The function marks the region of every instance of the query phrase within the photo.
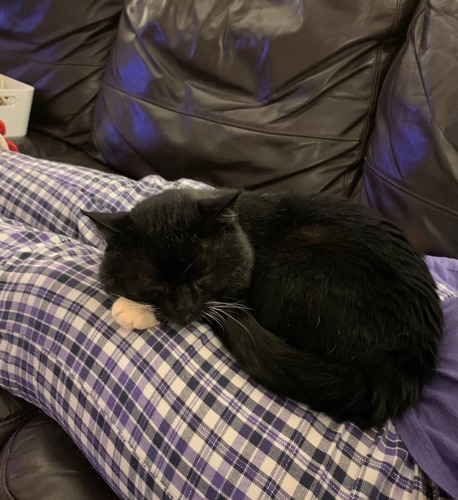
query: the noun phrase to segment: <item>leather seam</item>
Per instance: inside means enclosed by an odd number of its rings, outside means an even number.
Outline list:
[[[426,199],[399,184],[395,181],[389,178],[377,171],[370,161],[370,160],[366,158],[365,162],[368,169],[375,175],[391,186],[423,204],[435,209],[436,210],[447,214],[453,216],[458,217],[458,211],[443,206]]]
[[[5,450],[5,459],[0,472],[2,479],[3,486],[6,497],[1,498],[0,500],[16,500],[16,498],[13,494],[9,486],[7,478],[7,466],[9,462],[13,445],[18,434],[21,429],[16,429],[13,433],[9,438],[3,449]],[[20,417],[16,417],[10,421],[2,423],[0,426],[0,428],[5,427],[12,424],[19,424],[22,422],[26,423],[31,420],[34,416],[39,414],[41,410],[37,410],[28,413]]]
[[[383,47],[392,34],[394,34],[399,25],[401,14],[400,0],[396,0],[395,12],[393,22],[384,39],[377,47],[375,68],[367,114],[362,132],[360,141],[361,146],[358,158],[355,163],[356,167],[363,163],[365,154],[367,150],[372,131],[375,126],[376,117],[379,98],[381,94],[384,82],[380,85],[381,53]],[[341,194],[345,197],[350,196],[356,184],[355,180],[349,183],[347,180],[348,172],[345,172]],[[392,61],[385,76],[385,81],[390,69],[392,68],[394,61]],[[375,90],[380,86],[378,94]]]
[[[377,48],[374,76],[371,88],[371,95],[367,112],[367,114],[361,136],[358,157],[355,162],[355,165],[359,165],[363,159],[368,146],[370,134],[369,130],[371,121],[374,125],[375,121],[378,99],[379,96],[376,91],[380,77],[381,57],[381,52],[384,42],[382,42]],[[344,172],[344,179],[341,194],[344,197],[348,197],[347,186],[347,179],[348,173]],[[389,34],[391,33],[392,29],[390,29]],[[372,122],[371,117],[373,117],[373,122]]]
[[[39,413],[38,409],[37,411],[32,411],[23,415],[18,416],[14,417],[11,419],[0,423],[0,429],[7,427],[14,424],[18,424],[22,421],[29,420],[34,416]]]
[[[102,63],[98,64],[76,63],[66,63],[62,64],[61,62],[57,63],[49,61],[44,61],[37,59],[28,58],[22,55],[17,54],[13,54],[9,52],[0,50],[0,53],[14,58],[18,58],[23,60],[29,62],[57,67],[84,67],[105,69],[107,65],[107,62],[111,55],[114,39],[118,29],[118,22],[121,15],[121,11],[118,12],[104,19],[101,19],[95,23],[101,25],[114,26],[111,30],[111,38],[110,43],[107,43],[107,48],[106,52],[107,54]],[[86,28],[83,25],[80,29]]]
[[[121,131],[118,125],[114,120],[108,106],[106,102],[105,96],[101,94],[100,99],[101,105],[103,105],[105,109],[106,113],[111,121],[112,124],[119,136],[130,149],[134,153],[140,157],[147,164],[149,164],[149,159],[144,156],[142,152],[137,150],[131,143],[126,136]],[[99,142],[95,133],[92,134],[94,144],[104,157],[106,164],[108,161],[103,154],[103,150],[99,146]]]
[[[53,68],[63,67],[61,68],[70,67],[74,67],[93,68],[104,69],[106,66],[106,64],[99,64],[99,65],[80,63],[67,63],[63,64],[59,63],[59,64],[52,62],[48,61],[44,61],[28,58],[24,56],[0,50],[0,54],[23,60],[30,63],[40,64],[55,67]]]
[[[432,122],[436,125],[437,129],[442,137],[453,147],[455,147],[450,140],[445,134],[438,122],[433,111],[433,107],[431,103],[430,97],[427,91],[425,82],[424,71],[419,59],[418,48],[414,42],[414,38],[412,34],[409,37],[412,42],[412,47],[414,56],[418,71],[419,77],[424,95],[430,114]]]
[[[394,90],[394,84],[398,76],[398,72],[399,64],[404,57],[407,49],[407,43],[404,43],[403,47],[401,47],[396,56],[389,69],[388,70],[381,88],[380,95],[386,90],[387,94],[387,101],[386,108],[391,109],[392,97]],[[406,40],[411,38],[412,26],[416,23],[418,18],[423,14],[425,9],[421,9],[413,18],[411,25],[406,36]],[[401,178],[403,177],[403,173],[397,164],[395,166]],[[388,88],[388,84],[390,81],[394,83]],[[392,144],[390,140],[388,147],[392,148]],[[369,164],[369,161],[366,157],[365,161]],[[377,127],[377,124],[374,125]]]
[[[138,101],[147,103],[149,104],[176,114],[182,116],[188,116],[188,117],[224,126],[272,136],[285,137],[293,137],[303,139],[325,140],[334,142],[353,143],[359,143],[362,138],[349,138],[349,139],[336,136],[319,136],[285,133],[251,127],[244,124],[231,123],[204,116],[184,112],[150,99],[145,99],[105,81],[104,80],[104,85],[118,92]]]
[[[7,466],[9,462],[13,445],[18,434],[20,430],[17,430],[10,439],[7,445],[5,453],[5,459],[2,465],[2,476],[3,476],[2,480],[4,488],[5,494],[8,495],[6,499],[0,499],[3,500],[16,500],[16,498],[13,494],[9,486],[7,478]]]
[[[377,49],[374,76],[372,83],[371,96],[369,104],[368,111],[361,139],[361,150],[358,161],[362,161],[369,139],[371,122],[373,126],[375,122],[375,116],[379,97],[381,90],[378,95],[376,91],[380,83],[381,63],[381,51],[386,42],[395,31],[398,26],[400,17],[400,1],[398,0],[396,2],[394,18],[393,22],[389,30],[382,43],[380,43]],[[371,119],[373,116],[373,122]]]

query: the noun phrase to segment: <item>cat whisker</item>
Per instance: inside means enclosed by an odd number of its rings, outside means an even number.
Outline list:
[[[230,318],[241,326],[249,335],[252,340],[254,345],[256,345],[256,342],[253,336],[249,330],[239,321],[233,316],[224,308],[219,309],[218,306],[210,306],[212,311],[224,317],[225,316]],[[224,304],[228,306],[230,305],[228,304]]]
[[[210,322],[215,321],[213,322],[217,323],[223,330],[224,328],[223,320],[220,318],[214,315],[213,315],[208,311],[203,313],[202,312],[201,318],[210,320]]]
[[[214,309],[213,309],[209,311],[210,316],[216,321],[217,321],[220,326],[224,329],[225,319],[223,315],[218,311]]]
[[[217,317],[213,314],[208,313],[207,316],[209,324],[220,329],[223,332],[225,329],[225,321],[222,319]]]
[[[242,303],[238,302],[231,303],[227,302],[212,301],[208,301],[207,304],[210,306],[214,306],[218,307],[222,309],[231,309],[250,310],[252,309]]]
[[[207,316],[212,320],[215,321],[224,331],[225,321],[226,321],[223,315],[217,310],[212,307],[206,311]]]
[[[182,277],[184,277],[187,272],[194,264],[192,261],[187,267],[182,274],[181,278]]]
[[[249,330],[239,321],[226,311],[225,310],[225,314],[229,317],[234,321],[239,324],[242,328],[244,328],[252,340],[254,345],[256,345],[256,342],[253,336]]]

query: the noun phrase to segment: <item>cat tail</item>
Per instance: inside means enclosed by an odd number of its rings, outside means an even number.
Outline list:
[[[263,328],[249,311],[233,311],[225,323],[224,330],[220,331],[220,338],[242,368],[257,381],[275,393],[307,404],[313,409],[324,412],[338,420],[351,420],[364,427],[382,424],[385,419],[373,417],[372,397],[364,372],[357,367],[340,365],[320,358],[312,354],[297,350],[286,343],[280,338]]]

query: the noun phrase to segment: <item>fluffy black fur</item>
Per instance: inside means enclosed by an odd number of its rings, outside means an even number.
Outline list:
[[[169,190],[140,202],[131,212],[114,214],[88,213],[107,238],[107,246],[100,272],[101,281],[105,290],[112,294],[155,306],[162,318],[185,324],[197,319],[209,321],[242,368],[255,379],[274,392],[305,403],[340,420],[349,419],[363,426],[381,425],[418,401],[423,385],[433,375],[442,331],[442,313],[434,282],[422,258],[397,228],[365,208],[349,201],[320,196],[239,192],[222,190]]]

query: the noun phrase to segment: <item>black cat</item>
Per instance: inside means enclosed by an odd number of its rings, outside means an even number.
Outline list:
[[[434,282],[422,258],[397,228],[365,208],[349,201],[315,195],[251,193],[228,190],[183,190],[167,190],[143,201],[128,213],[87,213],[106,236],[107,245],[100,271],[101,284],[108,293],[154,306],[160,318],[185,324],[198,319],[209,322],[242,368],[256,380],[274,392],[305,403],[336,418],[353,420],[363,426],[381,425],[388,418],[397,416],[418,401],[422,387],[433,375],[442,331],[442,313]]]

